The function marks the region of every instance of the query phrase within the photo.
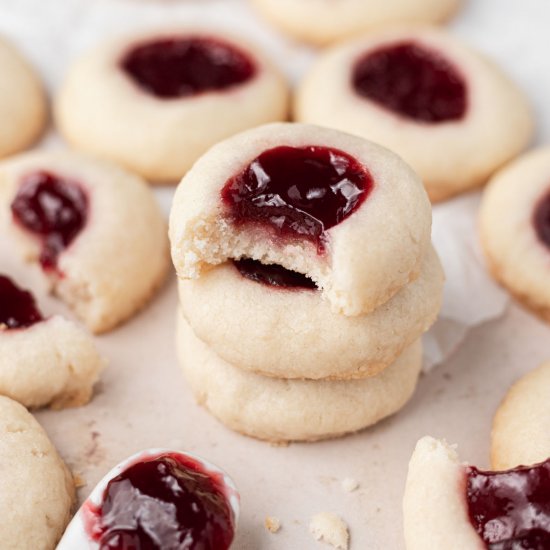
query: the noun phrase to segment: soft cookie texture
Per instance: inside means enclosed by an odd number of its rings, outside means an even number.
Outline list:
[[[32,144],[39,136],[43,130],[47,119],[47,111],[46,100],[42,85],[34,71],[31,67],[11,45],[0,37],[0,73],[2,77],[0,85],[0,157],[4,157],[22,150]]]
[[[197,279],[179,282],[180,303],[183,313],[199,337],[228,363],[265,375],[285,378],[334,379],[357,378],[375,375],[389,365],[434,322],[440,307],[443,282],[443,274],[436,252],[432,249],[427,255],[419,278],[405,287],[389,301],[371,313],[362,316],[348,317],[333,313],[317,291],[275,288],[244,278],[232,263],[223,264],[204,273]]]
[[[265,57],[258,48],[235,36],[217,30],[180,28],[154,31],[115,39],[101,45],[77,61],[69,72],[55,102],[55,118],[60,131],[71,145],[93,154],[116,161],[151,180],[159,182],[176,182],[181,178],[199,156],[215,143],[245,129],[269,122],[287,119],[288,113],[288,87],[281,74]],[[160,97],[140,87],[122,67],[123,59],[132,48],[160,41],[168,42],[188,38],[196,38],[214,43],[216,49],[225,43],[247,58],[253,67],[252,75],[240,83],[218,90],[208,90],[179,97]],[[164,75],[186,69],[175,62]],[[223,61],[228,55],[222,51],[213,54],[213,58]],[[197,62],[193,70],[204,71],[204,62]]]
[[[93,387],[105,365],[105,361],[100,357],[90,336],[71,322],[59,316],[55,316],[25,328],[15,329],[0,329],[0,395],[5,395],[19,402],[28,408],[48,405],[56,409],[84,405],[91,398]]]
[[[455,449],[444,442],[430,437],[424,437],[417,444],[410,461],[403,503],[404,533],[407,550],[482,550],[486,547],[470,522],[466,494],[466,467],[460,463]]]
[[[2,548],[8,550],[53,550],[69,520],[74,499],[74,484],[70,473],[42,428],[23,406],[6,397],[0,397],[0,462],[2,466],[0,476],[0,515],[2,519],[0,530],[0,539]]]
[[[317,45],[322,45],[354,35],[382,25],[393,23],[436,23],[449,18],[456,10],[460,4],[460,0],[322,0],[252,0],[253,4],[275,25],[295,38]]]
[[[334,437],[359,430],[371,425],[401,409],[410,398],[415,389],[422,362],[422,349],[419,341],[406,349],[396,362],[376,377],[355,381],[325,381],[289,380],[270,378],[244,371],[225,362],[203,343],[193,332],[182,316],[178,314],[177,344],[180,363],[198,402],[228,427],[246,435],[270,441],[311,441]]]
[[[388,300],[407,284],[417,278],[430,243],[431,213],[429,201],[418,177],[401,159],[386,149],[357,137],[332,130],[309,125],[288,123],[267,125],[242,133],[215,146],[199,160],[181,182],[176,192],[170,216],[170,233],[172,257],[179,279],[194,279],[212,267],[229,259],[250,258],[269,264],[278,264],[286,268],[306,275],[315,281],[334,311],[352,316],[368,313]],[[353,213],[338,223],[323,231],[325,246],[321,253],[317,244],[306,238],[288,237],[277,232],[276,227],[255,223],[233,223],[232,214],[222,199],[222,191],[231,180],[244,171],[254,168],[260,154],[278,149],[328,149],[341,152],[351,158],[373,182],[365,199]],[[271,203],[277,203],[278,197],[274,196]]]
[[[522,151],[533,135],[533,116],[525,96],[518,88],[495,64],[444,31],[429,27],[413,26],[378,30],[330,49],[317,60],[298,88],[294,108],[295,117],[300,122],[318,124],[361,136],[387,147],[401,156],[421,177],[432,201],[440,201],[483,184],[495,171]]]
[[[498,408],[493,423],[491,449],[491,463],[493,468],[497,470],[504,470],[523,465],[530,465],[542,462],[550,458],[550,362],[546,362],[528,374],[524,376],[513,385]]]
[[[42,271],[50,282],[54,293],[69,304],[91,330],[97,333],[111,329],[131,316],[146,303],[164,280],[169,263],[168,246],[165,221],[150,189],[142,179],[112,164],[68,152],[43,152],[24,155],[7,161],[0,166],[0,219],[7,234],[16,237],[23,257],[31,262],[44,261],[45,239],[40,235],[31,231],[15,217],[13,210],[25,182],[60,179],[68,189],[65,198],[78,195],[83,223],[67,246],[56,250],[53,260],[50,253]],[[50,210],[56,212],[57,200],[42,200],[47,220],[52,216]],[[60,209],[53,220],[62,222],[65,210]],[[22,210],[29,223],[37,221],[30,214]]]
[[[548,283],[550,272],[550,221],[548,203],[550,192],[550,146],[528,153],[499,172],[490,183],[483,196],[480,211],[480,230],[482,243],[491,273],[504,286],[523,304],[546,320],[550,322],[550,289]]]

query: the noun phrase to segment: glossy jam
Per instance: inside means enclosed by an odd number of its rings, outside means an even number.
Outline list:
[[[44,319],[36,305],[33,295],[29,292],[22,289],[15,285],[11,279],[4,275],[0,275],[0,328],[15,329],[28,327]]]
[[[281,146],[264,152],[255,159],[240,173],[228,181],[222,190],[222,199],[228,209],[231,220],[234,224],[253,223],[268,227],[279,237],[306,238],[315,242],[322,252],[325,231],[341,222],[358,209],[374,186],[369,174],[360,163],[343,151],[319,146],[297,147]]]
[[[18,192],[11,205],[12,213],[16,222],[27,230],[38,236],[42,241],[42,248],[40,258],[40,262],[45,269],[56,269],[59,254],[70,245],[83,228],[87,220],[88,208],[88,199],[80,185],[72,181],[46,171],[40,171],[29,174],[22,179]]]
[[[317,288],[314,282],[303,274],[288,270],[279,265],[265,265],[258,261],[250,259],[242,259],[233,262],[239,272],[242,276],[255,282],[261,283],[269,286],[290,289],[303,289],[314,290]]]
[[[216,39],[196,37],[187,37],[183,38],[163,38],[135,46],[121,61],[121,67],[141,89],[157,97],[165,99],[181,98],[213,91],[222,91],[250,80],[256,74],[256,67],[251,58],[234,46]]]
[[[538,237],[543,244],[550,248],[550,192],[548,192],[538,203],[535,209],[533,219],[533,223]]]
[[[234,518],[224,492],[221,476],[205,472],[200,464],[192,459],[178,454],[165,454],[134,464],[109,482],[105,490],[102,506],[92,510],[92,519],[87,528],[92,539],[97,541],[101,550],[228,550],[234,536]]]
[[[352,82],[357,94],[370,100],[406,118],[428,123],[439,123],[458,120],[464,117],[467,107],[467,87],[463,78],[456,68],[440,54],[411,42],[407,42],[384,47],[367,54],[358,61],[353,69]]]
[[[472,467],[467,469],[467,496],[470,519],[474,527],[490,550],[550,550],[550,459],[545,462],[531,467],[521,467],[503,472],[483,472]]]

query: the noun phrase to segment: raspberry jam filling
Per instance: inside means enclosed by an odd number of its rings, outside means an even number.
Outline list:
[[[324,250],[325,231],[341,222],[358,209],[373,188],[372,178],[365,168],[351,156],[339,150],[320,146],[294,147],[280,146],[265,151],[256,158],[240,173],[227,182],[221,192],[222,199],[228,210],[232,223],[240,225],[250,223],[269,227],[277,237],[305,238],[315,242],[320,253]]]
[[[137,45],[127,53],[121,61],[121,67],[141,89],[159,98],[170,99],[187,97],[210,91],[222,91],[234,86],[242,84],[253,78],[257,69],[251,58],[234,46],[217,39],[200,37],[191,37],[175,38],[162,38]]]
[[[90,515],[87,527],[90,537],[99,544],[100,550],[128,550],[132,549],[151,550],[228,550],[234,537],[234,516],[226,498],[222,476],[204,470],[201,464],[189,457],[174,453],[165,454],[136,463],[111,480],[105,490],[102,504],[97,508],[89,506],[87,511]]]
[[[439,53],[412,42],[406,42],[383,47],[368,53],[357,61],[353,70],[352,81],[356,93],[406,118],[428,123],[439,123],[458,120],[464,117],[467,107],[467,87],[463,77],[454,66]]]
[[[88,208],[88,199],[84,191],[79,184],[46,171],[39,171],[25,176],[22,180],[17,194],[11,205],[11,210],[15,221],[22,227],[41,238],[42,244],[40,261],[44,269],[56,269],[59,254],[70,245],[83,228],[87,220]]]
[[[473,467],[468,468],[467,477],[467,496],[470,520],[489,550],[548,550],[550,546],[550,459],[542,463],[529,467],[520,467],[502,472],[482,472]]]
[[[303,274],[288,270],[279,265],[265,265],[258,261],[250,259],[233,260],[235,266],[242,276],[255,282],[274,287],[290,289],[303,289],[314,290],[317,288],[314,282]]]
[[[42,315],[36,305],[33,295],[29,292],[22,289],[15,285],[11,279],[4,275],[0,275],[0,329],[6,328],[11,329],[25,328],[43,320]]]
[[[535,209],[533,219],[533,223],[538,237],[543,244],[549,248],[550,248],[550,190],[538,203]]]

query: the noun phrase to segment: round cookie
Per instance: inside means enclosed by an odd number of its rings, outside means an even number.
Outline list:
[[[197,278],[202,272],[229,259],[249,258],[305,274],[316,283],[334,311],[352,316],[368,313],[388,300],[407,284],[417,278],[430,243],[431,208],[423,187],[414,172],[393,153],[363,139],[329,129],[300,124],[280,123],[260,127],[237,135],[215,146],[198,161],[178,186],[170,214],[170,235],[173,260],[179,279]]]
[[[396,360],[401,353],[427,330],[436,319],[440,307],[443,282],[443,274],[436,252],[432,249],[427,255],[420,277],[374,311],[364,316],[348,317],[331,312],[329,305],[314,288],[281,288],[259,283],[241,275],[233,263],[222,264],[202,274],[198,279],[179,281],[180,306],[184,315],[199,337],[227,362],[263,375],[286,378],[332,379],[361,378],[377,374]]]
[[[550,289],[547,284],[550,273],[550,147],[545,147],[528,153],[499,172],[491,181],[482,198],[479,224],[482,244],[492,275],[522,303],[545,320],[550,321]]]
[[[539,463],[550,458],[550,362],[546,362],[516,382],[510,389],[497,410],[493,423],[491,447],[491,466],[497,470],[503,470],[522,465],[529,465]]]
[[[48,405],[56,409],[83,405],[90,400],[94,385],[105,365],[90,336],[74,324],[57,315],[46,319],[42,316],[36,305],[32,294],[19,288],[8,278],[0,274],[0,302],[2,306],[0,313],[0,394],[12,398],[28,408]]]
[[[494,171],[521,152],[529,142],[533,133],[533,117],[526,98],[516,85],[491,62],[443,30],[415,26],[378,30],[330,49],[317,60],[298,88],[294,106],[295,120],[339,129],[372,140],[396,152],[415,170],[423,181],[432,201],[440,201],[485,183]]]
[[[111,329],[131,316],[146,303],[165,278],[169,262],[165,220],[151,190],[142,179],[112,164],[67,152],[44,152],[27,154],[0,164],[0,218],[7,234],[16,237],[23,257],[30,261],[39,263],[54,292],[68,304],[93,332],[99,333]]]
[[[311,441],[334,437],[363,429],[396,412],[408,401],[415,389],[422,362],[422,350],[420,341],[407,348],[395,363],[378,376],[358,381],[327,381],[289,380],[270,378],[244,371],[223,361],[197,337],[182,316],[178,315],[177,343],[179,360],[197,401],[228,427],[246,435],[270,441]]]
[[[62,534],[71,516],[71,509],[75,495],[72,476],[42,428],[23,406],[8,398],[0,396],[0,463],[2,467],[0,475],[0,512],[2,519],[0,530],[1,548],[23,550],[53,550]]]
[[[118,38],[101,45],[77,61],[69,72],[55,102],[55,118],[60,131],[70,144],[85,151],[118,162],[155,182],[176,182],[188,171],[197,158],[215,143],[245,129],[269,122],[287,119],[288,113],[288,87],[281,74],[254,45],[221,31],[182,28],[154,31]]]
[[[455,448],[430,437],[424,437],[418,442],[410,462],[403,503],[405,541],[407,550],[443,549],[480,550],[488,548],[518,548],[541,549],[550,547],[550,460],[530,467],[521,467],[503,472],[488,472],[460,463]]]
[[[44,128],[47,118],[47,108],[45,95],[41,83],[32,67],[28,63],[8,42],[0,37],[0,72],[3,76],[0,82],[0,118],[2,122],[0,126],[0,158],[10,155],[24,149],[37,140]]]
[[[447,19],[460,7],[460,0],[380,0],[252,0],[253,4],[276,26],[297,39],[317,45],[321,45],[343,39],[352,35],[361,33],[373,28],[393,23],[437,23]]]

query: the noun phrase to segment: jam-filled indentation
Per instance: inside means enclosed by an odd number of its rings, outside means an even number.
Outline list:
[[[221,475],[204,471],[202,465],[189,457],[174,453],[168,453],[136,463],[111,480],[105,490],[102,504],[96,508],[89,507],[90,518],[88,529],[93,540],[97,541],[101,550],[126,550],[132,548],[146,550],[226,550],[230,547],[234,534],[234,517],[227,500]]]
[[[24,290],[19,287],[7,276],[0,275],[0,328],[11,329],[25,328],[43,320],[42,314],[37,307],[34,297],[29,291]]]
[[[279,265],[275,264],[268,265],[252,259],[242,259],[233,261],[234,265],[242,276],[248,279],[268,286],[286,289],[301,289],[314,290],[317,288],[315,284],[311,279],[304,275],[287,269]]]
[[[251,57],[233,45],[216,38],[198,37],[183,37],[161,38],[136,45],[124,56],[120,63],[123,70],[141,89],[159,98],[166,99],[184,98],[206,92],[223,91],[234,86],[244,84],[255,76],[257,69]]]
[[[232,223],[237,225],[251,223],[270,228],[277,237],[307,239],[316,243],[320,252],[324,251],[325,231],[340,223],[357,210],[373,188],[373,181],[367,170],[354,158],[342,151],[322,146],[310,146],[300,147],[281,146],[264,151],[241,172],[229,180],[222,189],[221,195]]]
[[[484,472],[472,467],[467,469],[467,497],[470,520],[480,536],[490,550],[546,550],[550,548],[550,459],[542,463],[528,467],[521,467],[501,472]]]
[[[467,109],[467,86],[465,80],[455,67],[440,53],[413,42],[404,42],[385,46],[367,53],[356,62],[352,74],[352,84],[357,94],[374,102],[381,106],[406,118],[428,123],[441,123],[463,119]]]
[[[42,243],[40,262],[44,269],[56,269],[59,254],[68,247],[83,229],[86,223],[88,214],[88,199],[86,193],[78,183],[47,171],[38,171],[29,174],[22,178],[18,191],[11,205],[11,210],[15,221],[21,226],[41,239]]]
[[[550,248],[550,190],[539,200],[535,208],[533,219],[534,228],[539,239],[546,247]]]

